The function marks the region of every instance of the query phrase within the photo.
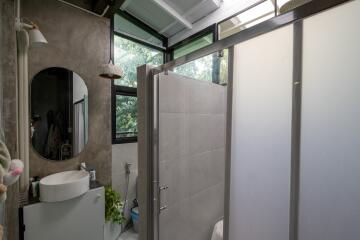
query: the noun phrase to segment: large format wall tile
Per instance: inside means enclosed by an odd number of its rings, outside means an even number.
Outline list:
[[[169,207],[167,210],[163,211],[160,215],[160,240],[166,240],[170,239],[173,240],[180,240],[189,239],[195,233],[193,233],[190,219],[193,213],[191,212],[190,203],[190,199],[185,199],[180,201],[174,205]],[[201,239],[196,239],[199,240]]]
[[[160,113],[160,118],[159,122],[160,128],[159,136],[160,140],[159,146],[161,150],[159,153],[160,161],[168,161],[179,158],[181,156],[186,154],[187,150],[186,151],[185,124],[185,114],[181,113]]]
[[[208,114],[191,114],[188,116],[189,146],[189,154],[193,154],[205,152],[210,150],[213,141],[212,136],[213,127],[212,122],[212,116]]]
[[[206,189],[194,195],[190,199],[190,207],[191,215],[190,220],[191,224],[192,236],[189,236],[189,239],[194,240],[207,240],[211,238],[212,229],[217,222],[223,217],[224,205],[224,184],[222,181],[221,183]]]
[[[174,78],[174,74],[169,72],[167,75],[161,75],[161,83],[158,90],[162,93],[159,96],[159,108],[160,112],[173,113],[181,113],[188,112],[189,104],[189,94],[188,90],[189,88],[190,80],[185,78],[180,81]]]
[[[170,239],[205,240],[210,239],[213,226],[223,216],[224,212],[225,147],[225,139],[226,87],[177,75],[172,72],[167,75],[161,74],[159,90],[160,117],[159,126],[160,142],[159,146],[160,162],[159,173],[161,186],[167,185],[169,188],[161,193],[161,206],[168,205],[167,209],[160,214],[160,240],[166,240]],[[160,101],[168,101],[163,103]]]
[[[174,161],[160,162],[160,182],[169,187],[168,189],[161,192],[162,198],[164,204],[170,206],[174,205],[178,202],[187,198],[190,196],[190,186],[194,184],[191,182],[189,166],[189,160],[187,156],[175,160]]]

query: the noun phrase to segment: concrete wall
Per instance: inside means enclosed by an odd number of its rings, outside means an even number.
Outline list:
[[[63,67],[74,71],[82,78],[87,86],[89,94],[89,140],[83,152],[74,159],[62,161],[49,161],[44,159],[31,149],[30,152],[30,176],[45,176],[49,174],[61,171],[74,169],[78,168],[80,162],[85,162],[95,167],[97,171],[97,179],[104,184],[111,184],[111,82],[98,76],[98,67],[102,64],[108,62],[110,49],[110,24],[108,19],[100,18],[89,14],[56,1],[40,0],[22,0],[22,16],[30,19],[40,26],[41,31],[50,43],[46,46],[39,48],[30,49],[29,54],[29,77],[30,79],[43,69],[50,67]]]
[[[89,143],[83,153],[75,159],[62,162],[51,162],[43,159],[31,150],[30,165],[30,174],[43,176],[58,171],[77,168],[79,162],[85,161],[95,166],[98,171],[98,179],[105,184],[111,184],[111,144],[110,81],[104,80],[98,77],[96,70],[101,63],[107,62],[109,58],[110,30],[108,20],[96,17],[54,1],[36,0],[23,0],[22,5],[22,17],[26,17],[39,24],[41,30],[49,41],[49,45],[43,48],[31,49],[29,53],[29,75],[30,79],[38,72],[44,68],[58,66],[68,68],[78,73],[84,80],[89,90],[89,108],[90,134]],[[2,113],[1,117],[3,124],[6,143],[13,158],[18,156],[16,145],[17,140],[16,85],[17,78],[16,61],[16,36],[14,27],[15,9],[14,0],[1,0],[0,5],[0,43],[1,49],[0,56],[0,78],[3,91]],[[8,239],[15,240],[19,238],[18,225],[18,185],[8,187],[8,198],[6,204],[6,222]]]
[[[160,214],[160,239],[183,239],[206,240],[210,239],[214,224],[222,218],[224,213],[225,152],[226,98],[226,87],[208,82],[193,79],[170,73],[167,75],[161,74],[159,84],[159,131],[160,185],[170,187],[161,193],[161,206],[168,205],[167,209]]]
[[[1,48],[0,59],[0,81],[2,82],[3,92],[3,100],[2,104],[3,111],[1,117],[3,122],[5,141],[13,158],[17,158],[18,154],[16,146],[17,138],[17,129],[16,131],[17,121],[16,108],[17,104],[15,96],[16,96],[16,83],[17,79],[16,60],[16,38],[14,25],[15,11],[14,0],[2,0],[0,3],[0,44]],[[8,188],[6,206],[6,224],[7,239],[14,240],[18,239],[18,198],[17,183]]]

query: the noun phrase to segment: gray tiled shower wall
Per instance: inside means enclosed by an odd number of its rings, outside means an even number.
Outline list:
[[[206,240],[210,239],[214,224],[223,217],[224,209],[225,139],[226,87],[208,82],[202,81],[184,77],[170,72],[160,75],[159,92],[159,120],[160,148],[159,152],[160,162],[160,185],[166,185],[170,187],[162,193],[161,204],[169,207],[160,214],[160,240],[171,239]]]

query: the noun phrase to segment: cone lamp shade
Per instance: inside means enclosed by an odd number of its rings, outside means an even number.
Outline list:
[[[30,45],[34,47],[40,47],[48,43],[44,36],[37,27],[33,28],[34,29],[29,30],[29,37]]]
[[[110,60],[109,63],[105,64],[104,64],[100,67],[100,71],[99,76],[104,78],[111,79],[118,79],[122,78],[124,74],[123,75],[123,70],[119,67],[113,64],[112,60]]]

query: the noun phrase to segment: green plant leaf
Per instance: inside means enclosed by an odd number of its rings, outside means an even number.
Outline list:
[[[111,222],[115,223],[120,224],[124,223],[125,221],[126,220],[122,211],[123,207],[123,205],[121,201],[121,197],[119,193],[115,191],[109,186],[105,187],[105,219],[107,222]]]

